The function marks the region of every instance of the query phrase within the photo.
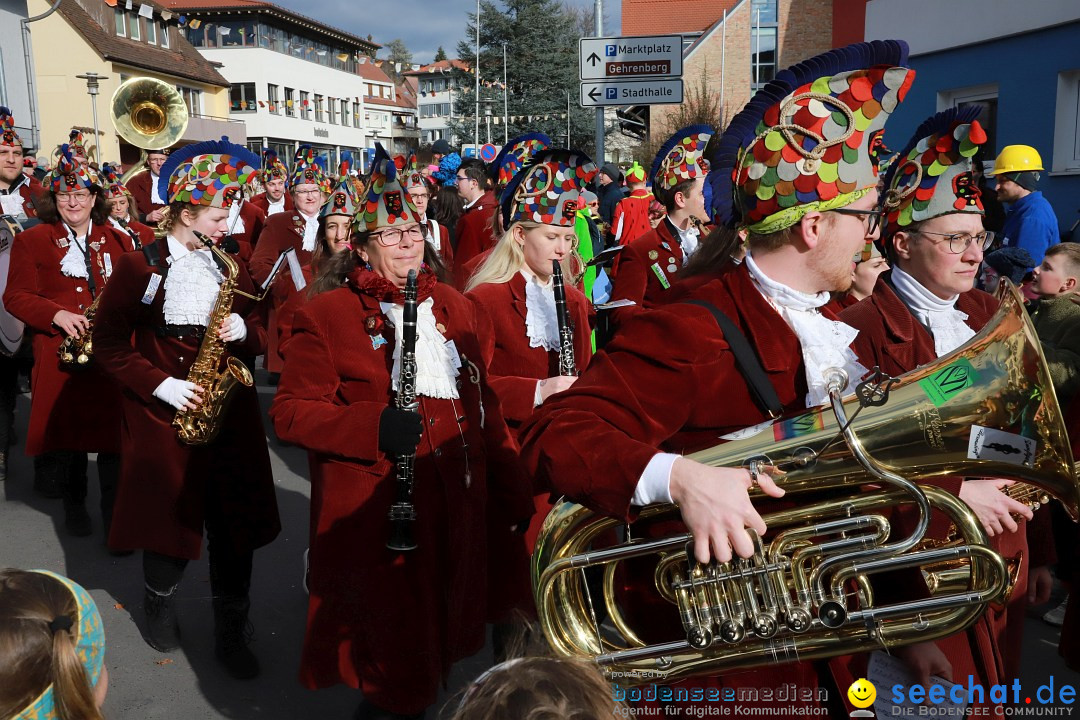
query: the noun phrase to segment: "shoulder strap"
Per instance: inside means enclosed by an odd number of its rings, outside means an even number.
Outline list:
[[[712,304],[699,300],[688,300],[685,304],[695,305],[708,310],[715,320],[735,357],[737,367],[747,382],[757,405],[772,418],[779,418],[782,413],[782,405],[754,350],[745,336],[732,320]]]
[[[161,240],[141,246],[141,250],[149,266],[156,269],[163,278],[167,275],[168,271],[167,263],[162,263],[160,251],[158,244]]]

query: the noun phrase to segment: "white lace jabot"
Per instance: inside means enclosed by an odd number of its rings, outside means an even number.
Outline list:
[[[317,214],[312,217],[308,217],[300,212],[300,217],[304,218],[306,222],[302,246],[304,251],[313,252],[315,248],[318,228],[318,222],[319,218]]]
[[[859,381],[868,371],[859,361],[849,346],[858,334],[857,330],[841,322],[828,319],[818,310],[831,299],[827,292],[811,295],[794,290],[767,277],[748,254],[745,259],[745,263],[756,286],[787,323],[799,340],[804,362],[808,391],[805,405],[812,407],[826,403],[828,399],[825,371],[831,368],[839,368],[847,372],[851,384]]]
[[[284,211],[285,200],[284,195],[276,202],[274,202],[268,199],[268,204],[267,217]]]
[[[417,305],[417,335],[415,352],[417,368],[416,391],[418,395],[435,398],[459,398],[456,379],[460,371],[455,365],[446,339],[438,329],[432,309],[434,300],[430,297]],[[395,346],[393,355],[392,388],[397,392],[401,367],[402,333],[398,329],[395,333]],[[380,307],[392,325],[397,329],[402,327],[404,305],[381,302]]]
[[[530,347],[542,347],[550,352],[560,350],[559,332],[552,281],[549,277],[547,284],[541,284],[533,273],[522,269],[521,274],[525,279],[526,303],[526,331],[530,341]]]
[[[93,226],[91,222],[88,226],[86,235],[76,238],[71,228],[63,224],[68,233],[68,245],[67,250],[61,261],[61,273],[66,276],[85,279],[89,279],[85,257],[87,239],[92,233]]]
[[[190,250],[169,234],[168,240],[170,270],[164,284],[165,294],[163,309],[166,323],[172,325],[193,325],[206,326],[220,291],[220,285],[224,278],[217,266],[209,249]]]
[[[941,299],[922,285],[913,277],[895,265],[891,273],[892,282],[901,299],[930,333],[934,340],[936,354],[940,357],[962,345],[976,334],[965,322],[969,316],[955,308],[959,295],[955,295],[948,299]]]

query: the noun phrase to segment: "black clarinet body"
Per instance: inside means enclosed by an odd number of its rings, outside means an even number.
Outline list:
[[[559,375],[564,376],[578,376],[578,371],[576,364],[573,333],[573,329],[569,320],[562,270],[559,261],[554,260],[552,279],[559,335]]]
[[[142,248],[142,243],[138,234],[134,229],[130,227],[129,221],[125,219],[117,219],[117,221],[130,236],[133,241],[135,250],[138,250]]]
[[[418,412],[416,381],[417,370],[415,349],[417,334],[417,280],[415,271],[410,271],[404,291],[403,320],[400,330],[402,341],[401,358],[398,387],[394,405],[399,409]],[[396,457],[396,499],[391,507],[389,515],[391,527],[387,548],[396,551],[410,551],[417,547],[414,529],[416,514],[413,500],[415,452]]]

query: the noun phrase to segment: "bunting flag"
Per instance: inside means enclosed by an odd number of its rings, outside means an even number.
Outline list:
[[[115,8],[117,5],[117,0],[104,0],[107,6]]]
[[[190,29],[197,29],[202,26],[202,21],[198,19],[192,19],[189,24]]]
[[[350,57],[348,53],[340,53],[335,56],[339,61],[344,63],[348,61]]]
[[[139,7],[138,15],[144,18],[151,19],[153,18],[153,8],[149,5],[144,4]]]
[[[126,0],[125,9],[129,11],[133,10],[133,4],[132,0]]]
[[[264,101],[259,100],[258,103],[259,107],[266,107],[266,105],[264,102]]]

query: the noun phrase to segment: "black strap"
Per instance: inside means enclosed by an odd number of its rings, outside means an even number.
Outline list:
[[[167,277],[168,269],[168,265],[162,261],[158,243],[166,240],[162,238],[154,242],[142,246],[141,250],[149,266],[156,269],[163,278]]]
[[[85,246],[80,246],[73,230],[65,223],[64,226],[68,231],[70,239],[82,253],[87,274],[87,282],[90,295],[92,301],[96,296],[96,286],[90,252],[90,243],[89,238],[92,231],[92,224],[88,226],[87,232],[84,238]]]
[[[745,336],[732,320],[712,304],[699,300],[688,300],[685,304],[695,305],[708,310],[715,320],[735,357],[736,366],[748,383],[752,395],[759,408],[774,419],[782,415],[782,405],[754,350]]]

